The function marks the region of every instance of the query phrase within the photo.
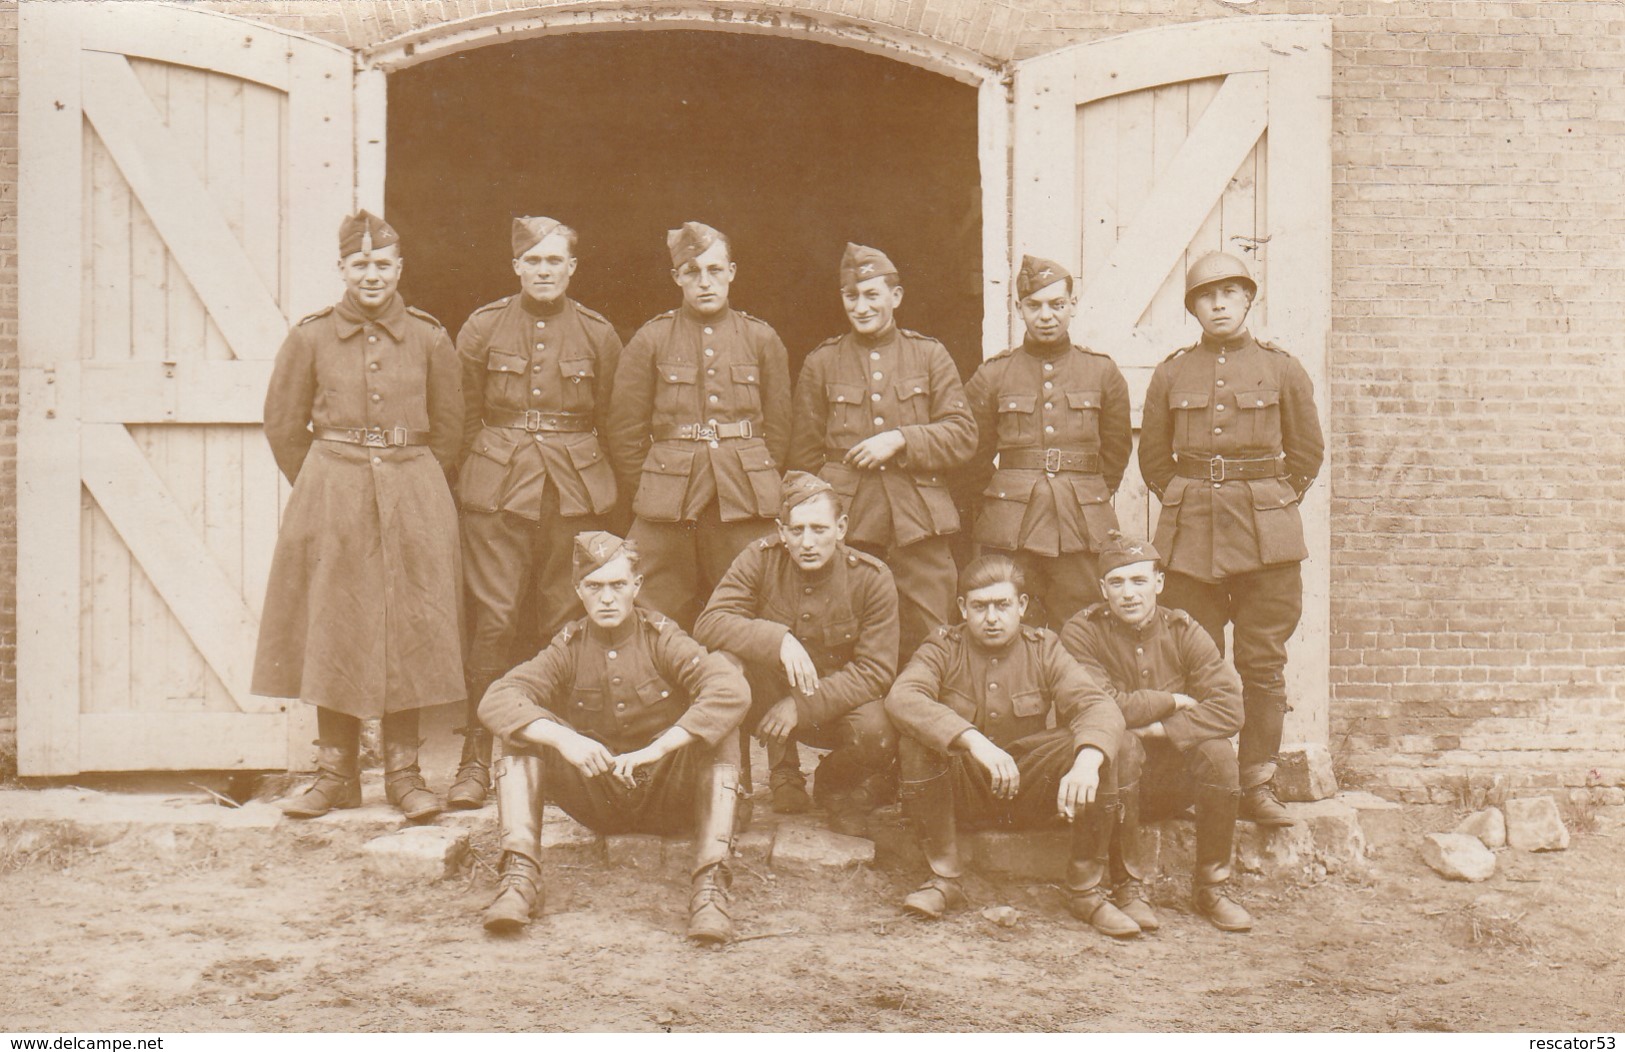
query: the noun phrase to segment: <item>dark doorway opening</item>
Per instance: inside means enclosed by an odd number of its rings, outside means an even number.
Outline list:
[[[874,245],[894,258],[906,287],[899,323],[943,340],[966,373],[981,361],[981,195],[977,153],[977,98],[975,88],[910,65],[838,46],[725,32],[661,30],[576,34],[488,46],[404,69],[390,76],[386,214],[402,232],[409,261],[403,285],[408,301],[440,318],[454,332],[479,305],[515,292],[508,229],[514,214],[547,214],[578,228],[580,263],[570,295],[607,316],[627,338],[646,320],[679,304],[663,239],[666,230],[692,218],[728,233],[739,268],[732,304],[773,324],[789,348],[793,370],[815,344],[846,329],[837,289],[837,266],[847,240]]]

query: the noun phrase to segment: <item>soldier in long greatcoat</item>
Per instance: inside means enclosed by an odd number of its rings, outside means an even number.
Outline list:
[[[418,709],[464,699],[459,633],[461,572],[456,511],[447,479],[461,440],[462,400],[456,351],[437,320],[406,305],[397,291],[403,265],[398,234],[381,219],[362,210],[340,226],[340,268],[347,290],[338,303],[300,320],[278,352],[264,408],[265,431],[279,468],[293,485],[279,532],[261,624],[252,687],[255,694],[299,698],[318,707],[318,777],[286,810],[296,818],[359,805],[358,755],[360,719],[381,717],[388,799],[414,820],[434,816],[441,804],[425,786],[417,765]]]

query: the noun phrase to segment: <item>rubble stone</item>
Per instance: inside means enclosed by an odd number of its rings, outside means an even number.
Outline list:
[[[435,826],[412,826],[369,840],[362,848],[365,867],[374,874],[397,880],[433,882],[455,875],[469,847],[468,835],[458,830]]]
[[[1423,837],[1422,856],[1425,863],[1447,879],[1474,882],[1486,880],[1496,871],[1496,858],[1476,836],[1458,833],[1430,833]]]
[[[1001,927],[1012,928],[1018,923],[1021,915],[1019,911],[1007,905],[999,905],[986,908],[981,911],[981,917]]]
[[[1494,849],[1505,847],[1507,843],[1507,824],[1505,816],[1499,808],[1491,807],[1468,816],[1455,827],[1453,833],[1473,836],[1480,840],[1486,848]]]
[[[609,865],[652,871],[658,870],[662,867],[663,837],[651,834],[617,834],[604,837],[605,856]]]
[[[1330,753],[1324,745],[1310,744],[1284,749],[1279,756],[1274,781],[1275,790],[1280,800],[1288,802],[1313,802],[1329,798],[1337,793],[1338,787]]]
[[[1505,812],[1508,844],[1514,848],[1529,851],[1543,851],[1566,850],[1569,843],[1569,834],[1561,818],[1554,800],[1546,795],[1528,798],[1507,800]]]

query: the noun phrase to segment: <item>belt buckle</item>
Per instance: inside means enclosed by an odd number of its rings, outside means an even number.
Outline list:
[[[1216,483],[1220,483],[1226,481],[1226,476],[1225,472],[1226,464],[1225,460],[1220,456],[1215,456],[1210,459],[1208,466],[1209,468],[1209,481]]]
[[[388,437],[383,430],[374,428],[367,428],[362,430],[362,445],[369,448],[387,448],[389,444]]]
[[[695,425],[695,440],[715,442],[718,438],[718,433],[716,428],[708,425]]]
[[[740,433],[739,438],[748,439],[753,436],[753,426],[751,420],[739,421]]]
[[[1056,447],[1043,450],[1043,470],[1050,474],[1061,470],[1061,461],[1062,451]]]
[[[543,421],[543,415],[540,410],[528,409],[524,411],[524,429],[530,432],[537,432],[542,429]]]

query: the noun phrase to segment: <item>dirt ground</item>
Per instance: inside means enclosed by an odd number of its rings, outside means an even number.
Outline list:
[[[823,880],[739,867],[735,913],[742,941],[714,951],[684,941],[686,887],[681,875],[654,876],[591,862],[549,864],[545,916],[519,938],[489,938],[477,924],[492,887],[493,840],[483,835],[463,878],[434,885],[395,884],[364,874],[353,846],[307,824],[260,834],[207,831],[167,851],[98,846],[70,825],[0,857],[7,951],[0,960],[0,1031],[829,1030],[1214,1031],[1621,1030],[1625,1016],[1625,818],[1603,811],[1594,830],[1558,854],[1501,853],[1499,872],[1486,884],[1447,884],[1421,865],[1411,844],[1387,846],[1366,872],[1344,871],[1308,887],[1246,877],[1240,890],[1259,923],[1250,935],[1224,935],[1186,911],[1184,880],[1165,880],[1156,888],[1164,929],[1134,942],[1111,942],[1069,917],[1054,886],[971,880],[974,909],[936,925],[905,919],[896,905],[920,874],[895,863]],[[981,918],[980,907],[1012,904],[1021,920],[1008,930]],[[1417,830],[1449,828],[1451,814],[1412,815]]]

